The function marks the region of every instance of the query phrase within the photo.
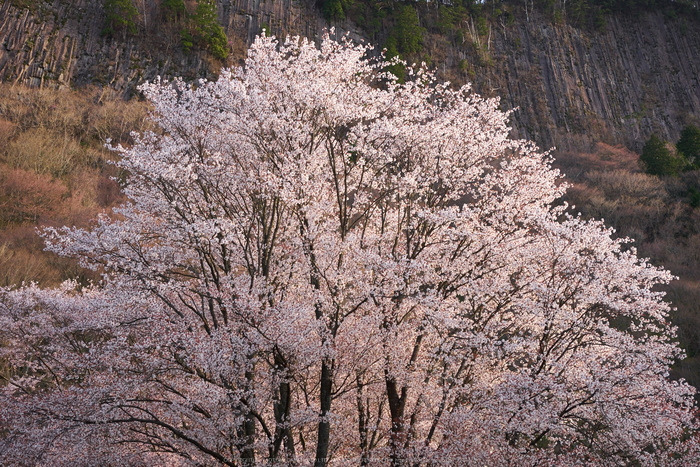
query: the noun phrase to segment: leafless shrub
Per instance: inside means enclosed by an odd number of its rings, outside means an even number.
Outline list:
[[[0,229],[15,225],[29,223],[36,224],[42,217],[61,215],[60,207],[65,201],[67,191],[66,186],[46,175],[38,175],[30,171],[19,169],[4,169],[0,165]]]
[[[60,275],[58,271],[49,265],[44,255],[38,254],[33,254],[25,249],[14,248],[6,243],[0,245],[0,286],[13,286],[25,283],[35,282],[43,284],[54,284],[59,281]]]
[[[612,171],[598,171],[590,172],[585,176],[591,184],[602,190],[607,199],[616,201],[621,204],[641,204],[649,206],[662,207],[668,198],[664,183],[657,177],[652,176],[642,173],[633,173],[623,170],[614,170]]]
[[[11,167],[34,171],[38,174],[49,174],[55,177],[60,177],[71,172],[79,165],[84,165],[89,163],[92,155],[89,151],[83,150],[75,140],[66,135],[59,136],[50,131],[43,128],[32,128],[20,134],[14,141],[10,142],[6,150],[6,161]]]

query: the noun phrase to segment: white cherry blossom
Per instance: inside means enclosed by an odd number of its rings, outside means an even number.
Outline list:
[[[671,363],[683,356],[668,318],[669,306],[655,286],[672,280],[671,274],[638,258],[626,239],[613,239],[602,223],[569,216],[558,201],[566,188],[549,157],[528,142],[508,139],[507,114],[499,110],[499,102],[437,82],[423,69],[401,84],[384,72],[385,62],[366,59],[368,47],[325,39],[320,49],[304,39],[259,37],[252,46],[243,69],[223,70],[217,82],[155,82],[141,88],[154,106],[152,117],[161,131],[137,136],[133,148],[118,147],[121,168],[129,175],[124,191],[129,200],[110,217],[101,216],[90,230],[67,228],[44,231],[49,249],[102,273],[104,281],[88,288],[71,282],[51,291],[30,285],[0,294],[0,462],[4,465],[501,465],[689,465],[697,461],[692,386],[667,379]]]

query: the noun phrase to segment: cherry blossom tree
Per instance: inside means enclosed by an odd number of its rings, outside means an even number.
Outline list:
[[[243,69],[224,70],[217,82],[155,82],[141,88],[153,105],[152,119],[162,130],[138,136],[132,148],[117,147],[128,181],[123,190],[130,201],[86,230],[67,228],[43,232],[49,249],[102,273],[102,283],[90,287],[70,282],[50,291],[31,285],[0,293],[0,462],[4,465],[535,465],[687,465],[695,459],[693,387],[667,379],[671,363],[683,356],[668,318],[669,307],[654,286],[671,281],[671,274],[638,258],[626,239],[613,239],[602,223],[569,216],[559,199],[566,188],[547,156],[528,142],[508,139],[507,119],[498,102],[440,83],[422,69],[398,84],[381,60],[367,60],[368,47],[325,39],[319,49],[305,40],[261,37],[252,45]]]

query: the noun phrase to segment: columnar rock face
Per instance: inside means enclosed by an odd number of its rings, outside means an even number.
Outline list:
[[[495,26],[478,47],[473,40],[426,36],[426,51],[440,75],[458,81],[473,80],[475,89],[482,94],[503,97],[503,108],[520,108],[513,116],[514,135],[535,139],[541,146],[565,149],[586,149],[598,140],[639,149],[651,132],[674,141],[685,124],[700,123],[700,24],[695,20],[669,20],[659,13],[630,18],[611,17],[602,32],[585,31],[532,16],[505,27]],[[140,34],[134,37],[117,36],[109,39],[101,34],[104,27],[104,0],[55,0],[51,1],[5,0],[0,4],[0,77],[3,81],[38,86],[78,86],[91,83],[111,86],[128,94],[141,82],[160,76],[182,76],[188,79],[212,77],[221,65],[202,53],[184,53],[179,45],[179,29],[163,26],[157,0],[138,0]],[[229,38],[232,52],[228,65],[236,65],[251,42],[263,28],[280,37],[296,34],[316,39],[327,25],[315,7],[315,0],[218,0],[219,18]],[[349,30],[352,38],[362,39],[361,32],[348,23],[339,26],[339,34]]]
[[[326,26],[314,8],[312,3],[295,0],[224,0],[219,2],[223,18],[223,25],[228,35],[243,39],[246,45],[250,45],[263,28],[272,33],[283,37],[287,34],[299,35],[311,38],[317,35],[319,30]]]
[[[315,0],[218,0],[219,18],[229,39],[233,54],[227,64],[216,62],[203,53],[184,53],[180,45],[179,25],[165,25],[159,0],[137,0],[139,33],[135,36],[117,33],[114,37],[106,37],[103,33],[105,22],[104,0],[0,0],[0,80],[37,87],[93,84],[108,85],[119,90],[130,91],[139,83],[159,76],[168,77],[180,76],[190,79],[213,76],[222,65],[233,65],[242,58],[255,37],[264,29],[277,36],[300,35],[319,41],[319,35],[328,25],[315,8]],[[351,31],[351,37],[362,39],[357,31]],[[340,25],[338,35],[348,31]]]
[[[167,29],[157,26],[158,2],[154,0],[140,0],[139,5],[140,34],[134,37],[118,34],[114,37],[106,37],[103,33],[105,22],[104,0],[54,0],[50,2],[15,0],[5,0],[0,7],[0,76],[4,82],[22,83],[32,86],[58,86],[95,84],[111,86],[119,90],[130,91],[139,83],[159,76],[209,77],[213,68],[203,54],[185,54],[178,48],[179,34],[176,28]]]
[[[490,64],[474,70],[475,87],[482,93],[502,96],[504,107],[520,107],[514,115],[514,126],[520,135],[531,138],[546,146],[555,145],[564,149],[581,149],[597,141],[623,144],[638,150],[653,131],[663,138],[676,141],[683,126],[700,121],[700,22],[667,21],[660,13],[631,18],[612,17],[602,32],[587,32],[568,26],[554,26],[542,20],[516,23],[511,29],[494,31],[490,51]]]

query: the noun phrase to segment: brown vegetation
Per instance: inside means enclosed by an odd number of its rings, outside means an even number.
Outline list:
[[[137,100],[125,101],[108,89],[88,88],[77,91],[36,90],[0,84],[0,286],[35,281],[43,285],[54,285],[67,278],[88,277],[73,263],[43,252],[43,243],[36,234],[36,228],[49,225],[70,225],[85,226],[99,211],[110,208],[123,200],[118,184],[112,179],[121,175],[109,162],[115,156],[103,146],[107,138],[123,144],[132,144],[131,131],[141,132],[148,128],[146,104]]]

